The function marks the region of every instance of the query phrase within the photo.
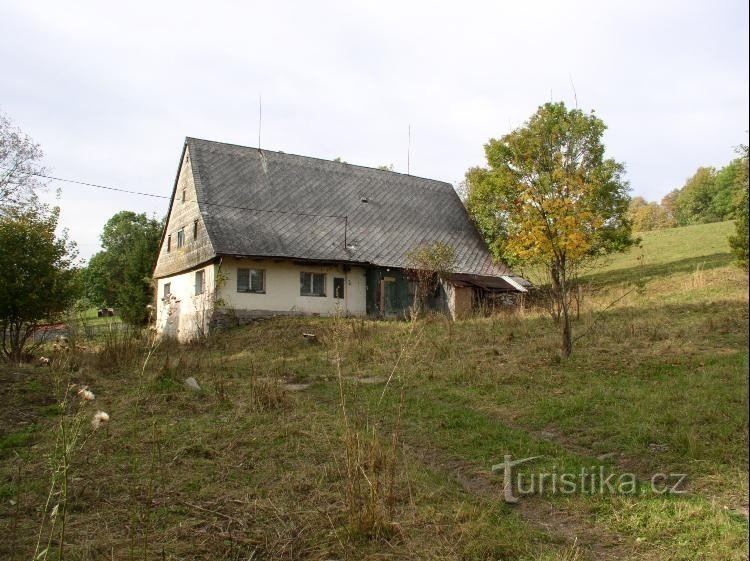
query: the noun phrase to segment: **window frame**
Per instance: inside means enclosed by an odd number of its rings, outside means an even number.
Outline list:
[[[237,268],[236,281],[236,289],[238,293],[266,294],[266,270],[262,269],[247,267]],[[252,288],[253,273],[260,275],[261,281],[261,288],[257,289]],[[247,288],[241,288],[240,283],[240,271],[247,271]]]
[[[346,281],[345,277],[339,277],[333,276],[333,298],[341,300],[345,299],[346,289]],[[341,291],[340,295],[337,294],[337,281],[340,286]]]
[[[163,291],[162,300],[166,300],[170,297],[171,293],[171,282],[168,282],[163,284]]]
[[[171,251],[171,246],[172,238],[171,234],[168,234],[167,239],[166,249],[167,253],[170,253]]]
[[[194,291],[195,297],[204,294],[205,290],[205,269],[195,271],[194,279]],[[199,287],[198,280],[200,277],[200,285]]]
[[[327,274],[323,273],[307,271],[300,271],[300,296],[307,297],[326,297]],[[315,293],[315,277],[322,278],[322,291],[319,293]],[[306,282],[306,276],[309,276],[309,282]],[[307,287],[310,290],[306,290]]]
[[[198,219],[195,219],[193,225],[193,240],[197,240],[198,234]]]
[[[185,237],[184,226],[177,231],[177,248],[182,248],[185,244]]]

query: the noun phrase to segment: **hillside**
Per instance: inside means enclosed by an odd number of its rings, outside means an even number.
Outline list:
[[[111,334],[55,356],[51,366],[0,367],[0,558],[31,559],[38,540],[54,559],[60,547],[57,536],[65,518],[65,559],[269,559],[642,560],[747,559],[748,457],[748,277],[732,266],[726,237],[732,232],[731,222],[643,233],[642,246],[588,274],[588,291],[574,329],[577,338],[572,358],[559,358],[557,329],[543,312],[529,309],[451,323],[438,316],[414,322],[378,322],[341,318],[276,319],[223,334],[201,344],[181,347],[145,337],[135,341]],[[514,459],[542,456],[516,469],[520,475],[605,472],[634,477],[633,493],[556,493],[549,487],[514,504],[503,503],[503,476],[490,469],[508,454]],[[80,425],[82,435],[71,449],[67,481],[69,498],[64,516],[60,493],[48,497],[52,466],[60,465],[55,443],[61,419],[69,431]],[[656,473],[687,475],[676,494],[657,494],[649,483]],[[94,432],[88,422],[98,408],[110,414],[110,421]],[[97,395],[90,404],[74,396],[81,383]],[[55,398],[75,383],[62,415]],[[183,386],[188,375],[199,381],[200,392]],[[309,343],[302,334],[315,333],[317,342]]]
[[[602,280],[610,284],[622,281],[632,281],[638,278],[648,278],[671,275],[682,272],[692,272],[699,268],[706,269],[731,265],[732,259],[727,238],[735,233],[734,221],[704,224],[644,232],[636,235],[641,239],[640,246],[626,253],[617,255],[610,258],[588,276]]]

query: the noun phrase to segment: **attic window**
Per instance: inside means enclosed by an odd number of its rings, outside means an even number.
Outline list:
[[[183,246],[185,241],[184,228],[181,228],[177,233],[177,247],[179,248]]]
[[[181,201],[183,204],[186,200],[186,189],[183,189],[182,192],[181,197]]]
[[[193,240],[197,240],[198,234],[198,219],[194,220],[193,229]]]
[[[167,247],[166,249],[168,254],[171,250],[171,234],[169,234],[167,238]]]

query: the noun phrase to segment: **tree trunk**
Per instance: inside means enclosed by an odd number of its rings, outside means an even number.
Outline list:
[[[554,322],[560,322],[561,312],[561,308],[560,304],[561,300],[560,271],[558,264],[553,264],[550,269],[551,291],[552,291],[550,300],[551,304],[551,311]]]
[[[569,313],[569,303],[568,292],[569,288],[567,283],[565,264],[564,262],[558,266],[559,296],[559,301],[561,313],[562,325],[562,343],[561,348],[563,356],[570,356],[572,349],[572,337]]]
[[[572,352],[572,336],[567,303],[564,302],[562,306],[562,355],[568,357]]]

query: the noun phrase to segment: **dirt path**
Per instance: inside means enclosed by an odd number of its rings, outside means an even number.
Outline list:
[[[638,546],[628,538],[616,533],[594,525],[577,514],[562,509],[541,497],[523,497],[518,504],[513,506],[526,522],[548,535],[556,542],[563,544],[570,551],[577,551],[586,559],[609,561],[639,559]],[[468,492],[474,495],[503,502],[503,493],[501,480],[470,462],[450,456],[439,450],[419,446],[405,445],[405,453],[425,464],[432,470],[451,476]]]

